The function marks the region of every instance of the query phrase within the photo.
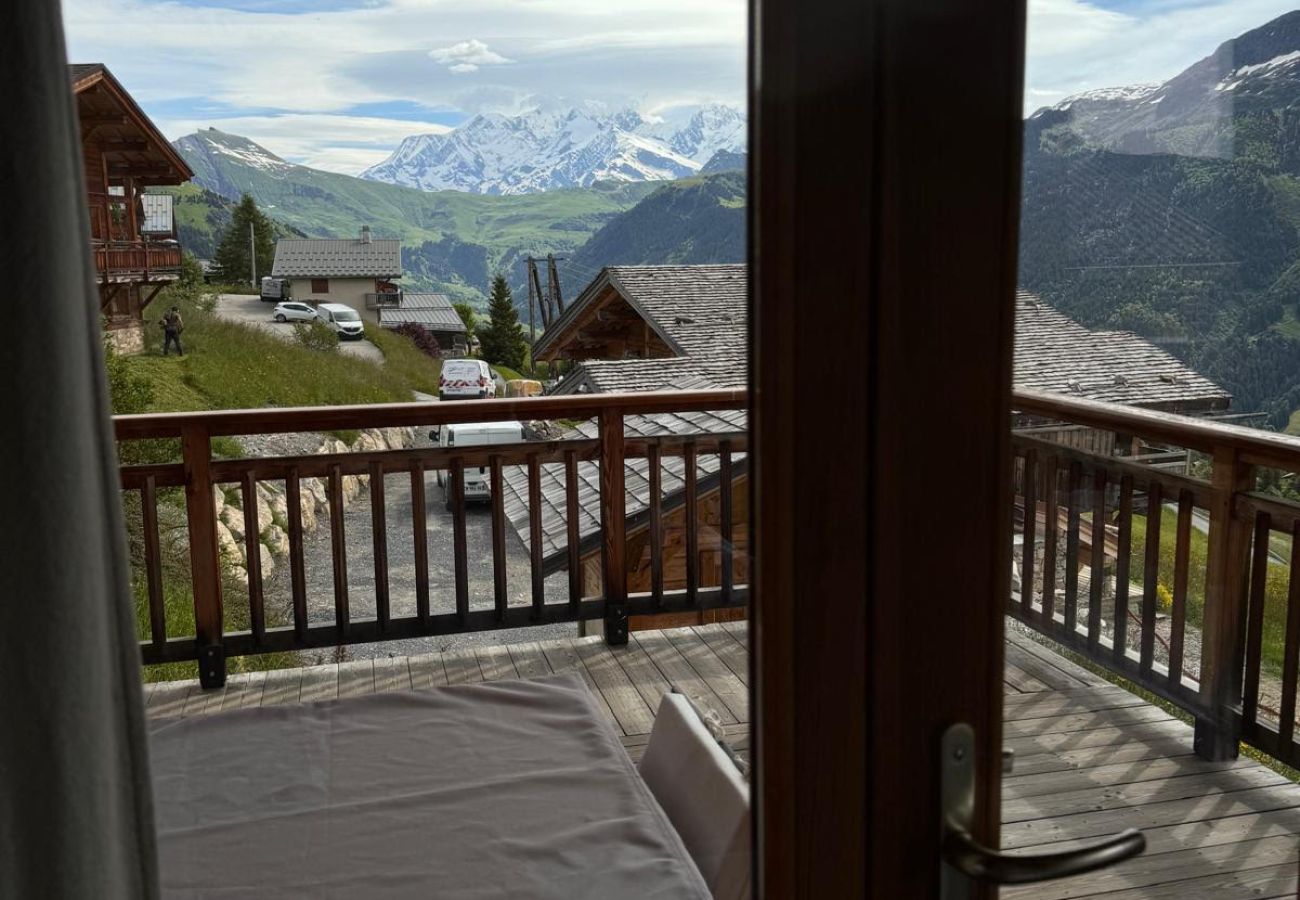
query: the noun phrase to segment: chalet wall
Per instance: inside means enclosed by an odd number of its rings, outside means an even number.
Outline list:
[[[365,305],[365,295],[376,291],[376,280],[372,278],[329,278],[329,293],[315,293],[311,292],[312,282],[311,278],[293,278],[291,282],[290,292],[293,300],[314,303],[337,303],[352,307],[368,322],[378,324],[377,310],[366,310]]]
[[[698,567],[700,588],[715,587],[721,584],[721,536],[720,493],[716,489],[700,496],[697,505],[699,526],[698,539]],[[685,507],[680,507],[664,516],[663,578],[665,590],[677,590],[686,588],[686,551]],[[749,497],[747,475],[733,479],[732,510],[733,584],[741,585],[749,583]],[[647,593],[651,591],[651,564],[648,526],[629,532],[627,539],[628,593]],[[718,610],[709,615],[633,617],[632,629],[657,628],[744,617],[744,611]],[[582,558],[582,583],[584,596],[598,595],[602,588],[600,551],[596,549]]]

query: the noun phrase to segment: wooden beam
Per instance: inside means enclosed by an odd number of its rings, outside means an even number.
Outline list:
[[[109,125],[123,125],[128,123],[128,117],[124,115],[88,115],[84,116],[79,116],[79,122],[82,128],[85,129]]]
[[[113,140],[100,142],[99,146],[106,152],[117,152],[144,151],[150,148],[149,142],[143,140],[133,139],[123,139],[121,140]]]

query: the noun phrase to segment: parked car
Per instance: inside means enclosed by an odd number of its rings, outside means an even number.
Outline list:
[[[340,340],[361,340],[364,336],[364,324],[358,312],[352,308],[345,305],[332,303],[322,303],[317,306],[317,316],[329,327],[336,332]]]
[[[443,361],[439,384],[439,400],[454,400],[496,398],[497,390],[494,374],[486,362],[472,359],[451,359]]]
[[[312,321],[318,318],[317,310],[307,303],[292,301],[279,302],[274,308],[272,315],[274,321],[282,323],[292,321]]]
[[[430,433],[430,439],[443,448],[521,443],[526,440],[523,424],[515,422],[466,423],[444,425]],[[490,484],[487,466],[465,467],[463,477],[465,499],[467,503],[478,501],[486,502],[491,499]],[[443,487],[446,509],[452,509],[452,495],[449,475],[440,469],[436,475],[439,486]]]

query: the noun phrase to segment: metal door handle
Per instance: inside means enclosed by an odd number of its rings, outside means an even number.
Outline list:
[[[949,822],[943,844],[943,856],[946,864],[974,880],[992,884],[1023,884],[1079,875],[1112,865],[1140,854],[1145,848],[1147,839],[1136,829],[1127,829],[1092,846],[1077,850],[1031,855],[1009,855],[983,846],[974,839],[969,832]]]
[[[1135,829],[1129,829],[1084,849],[1032,855],[1010,855],[981,845],[971,834],[975,806],[974,731],[967,723],[957,723],[944,732],[941,748],[941,895],[942,900],[965,900],[973,894],[973,883],[998,884],[1019,884],[1043,881],[1081,874],[1112,865],[1140,854],[1146,847],[1145,837]]]

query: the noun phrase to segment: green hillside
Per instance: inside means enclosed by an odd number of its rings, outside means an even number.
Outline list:
[[[722,263],[745,262],[746,182],[744,172],[730,171],[717,174],[680,180],[663,186],[629,210],[612,219],[572,256],[569,266],[577,274],[588,276],[606,265]]]
[[[230,201],[250,192],[262,209],[279,222],[313,237],[341,237],[355,235],[362,224],[369,224],[377,235],[403,238],[408,285],[441,290],[479,302],[485,297],[489,272],[515,272],[523,255],[572,252],[615,215],[631,207],[658,187],[653,183],[600,184],[587,188],[508,196],[491,196],[452,191],[427,192],[289,164],[247,139],[214,130],[205,130],[179,139],[175,145],[195,172],[194,184]]]

